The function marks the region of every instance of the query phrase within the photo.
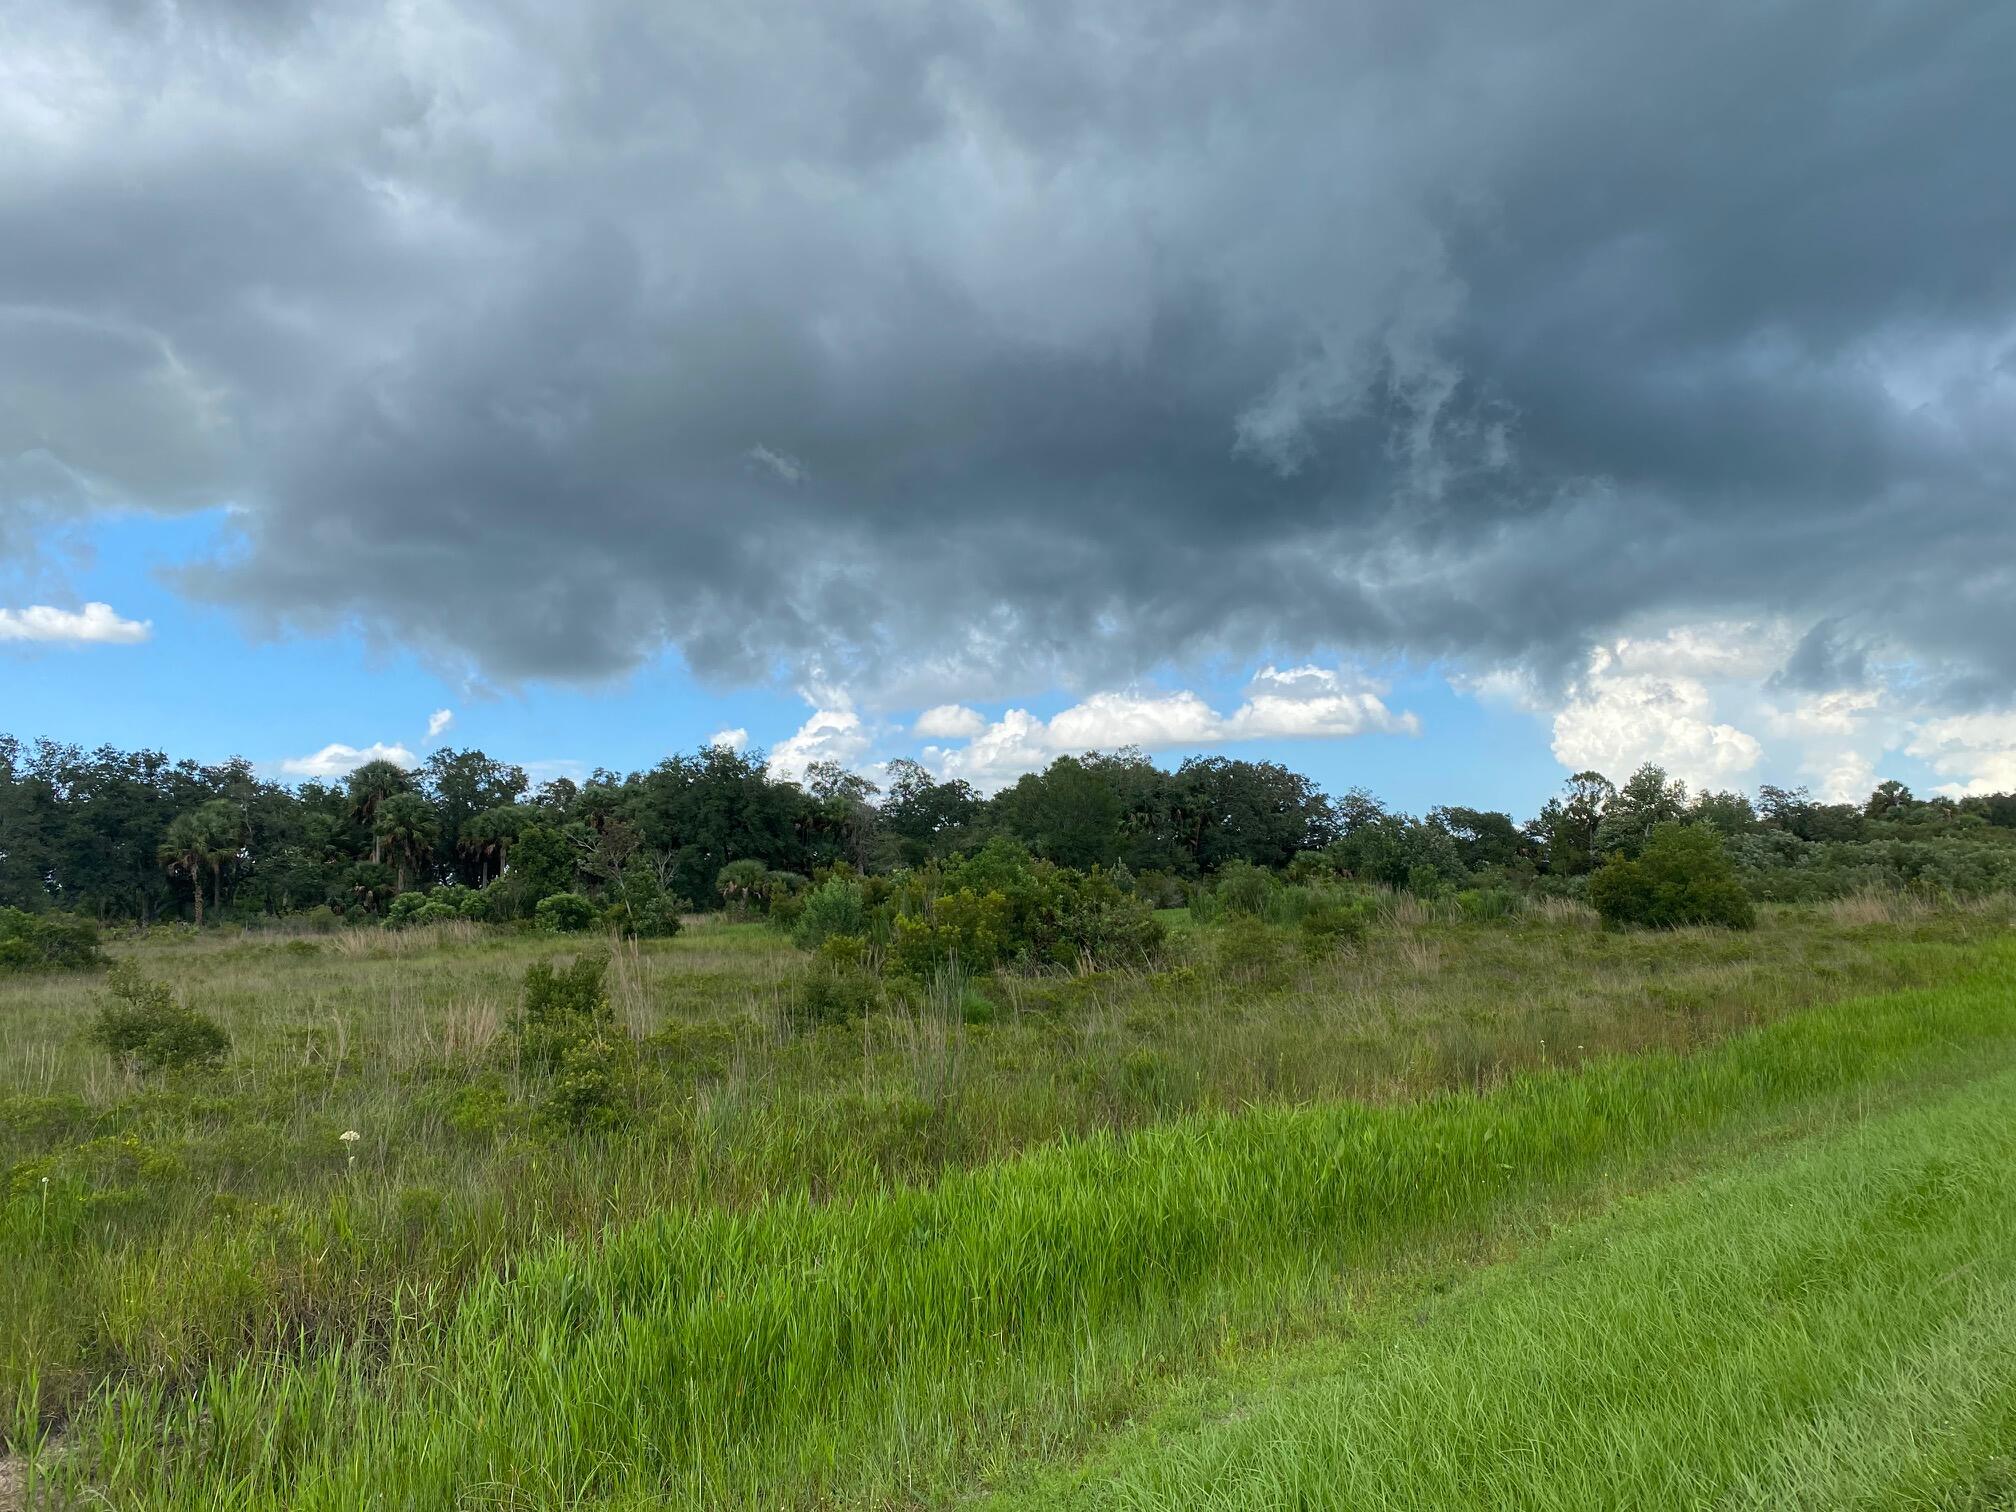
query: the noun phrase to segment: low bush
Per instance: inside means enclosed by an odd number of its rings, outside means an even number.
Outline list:
[[[534,920],[538,928],[549,933],[578,933],[593,928],[602,915],[590,898],[578,893],[562,892],[543,897],[534,908]]]
[[[101,1006],[90,1036],[124,1066],[137,1071],[173,1070],[220,1063],[229,1052],[229,1037],[222,1027],[201,1012],[176,1002],[168,984],[147,979],[131,961],[116,963],[107,977],[108,998]]]
[[[822,1027],[839,1026],[858,1021],[879,1002],[880,990],[877,979],[865,970],[821,961],[803,980],[795,996],[786,1000],[785,1014],[792,1030],[804,1032]]]
[[[1739,880],[1716,832],[1704,826],[1667,823],[1652,828],[1641,855],[1635,860],[1612,860],[1590,877],[1588,899],[1608,927],[1671,928],[1692,925],[1713,925],[1745,930],[1755,925],[1755,907]]]
[[[1362,942],[1367,934],[1373,909],[1368,900],[1355,898],[1325,902],[1303,913],[1297,925],[1304,957],[1313,961],[1327,958],[1343,947],[1356,945]]]
[[[397,895],[387,906],[383,918],[384,927],[394,929],[450,922],[464,917],[463,912],[449,899],[433,894],[411,891]]]
[[[862,937],[868,933],[868,911],[861,884],[850,876],[835,875],[803,895],[802,907],[798,909],[792,932],[793,941],[802,949],[815,950],[828,938],[835,935]]]
[[[87,968],[103,964],[97,923],[90,919],[66,913],[33,914],[11,907],[0,907],[0,973]]]
[[[552,1125],[576,1128],[619,1123],[633,1107],[636,1078],[636,1048],[628,1033],[616,1024],[603,984],[606,956],[583,956],[563,970],[550,962],[537,962],[528,968],[524,979],[522,1012],[512,1026],[521,1068],[551,1077],[539,1110],[542,1121]]]

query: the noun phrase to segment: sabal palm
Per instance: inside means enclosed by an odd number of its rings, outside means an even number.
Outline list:
[[[430,806],[417,793],[401,792],[385,797],[379,802],[373,828],[374,839],[380,849],[389,847],[393,855],[399,891],[406,890],[408,870],[423,865],[440,833],[439,823]]]
[[[374,760],[361,765],[350,774],[347,783],[352,819],[370,829],[373,836],[372,860],[374,864],[382,860],[383,837],[379,833],[377,821],[380,810],[389,799],[411,791],[410,775],[395,763],[385,760]]]
[[[158,860],[171,875],[182,875],[191,879],[194,897],[195,923],[199,929],[203,921],[204,900],[201,871],[209,855],[208,837],[194,812],[178,815],[168,826],[158,851]]]
[[[236,805],[220,798],[203,805],[192,816],[203,843],[203,858],[210,868],[212,880],[212,904],[221,908],[221,873],[225,863],[236,859],[244,847],[246,827],[244,817]]]

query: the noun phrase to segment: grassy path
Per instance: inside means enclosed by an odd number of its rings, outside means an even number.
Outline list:
[[[1231,1391],[1123,1435],[1104,1455],[1066,1477],[1040,1483],[999,1505],[1101,1508],[1954,1508],[2016,1505],[2016,1071],[1954,1094],[1759,1158],[1575,1226],[1532,1256],[1489,1271],[1429,1306],[1307,1355],[1281,1384]]]
[[[1183,1120],[1124,1139],[1075,1140],[908,1190],[818,1206],[784,1201],[749,1213],[683,1212],[611,1231],[599,1244],[556,1243],[442,1311],[418,1295],[387,1353],[255,1358],[214,1370],[197,1395],[124,1384],[99,1401],[71,1435],[64,1463],[116,1506],[288,1508],[879,1504],[949,1499],[991,1467],[1065,1450],[1164,1374],[1209,1360],[1243,1336],[1341,1305],[1352,1281],[1440,1242],[1679,1151],[1754,1137],[1771,1124],[1965,1080],[2016,1062],[2015,947],[1985,950],[1980,971],[1957,985],[1826,1005],[1692,1055],[1658,1053],[1521,1076],[1494,1091],[1381,1109],[1340,1104]],[[1406,1444],[1404,1413],[1436,1407],[1435,1380],[1472,1394],[1443,1407],[1485,1435],[1471,1452],[1414,1444],[1441,1495],[1501,1461],[1548,1470],[1554,1415],[1594,1421],[1622,1388],[1673,1367],[1658,1337],[1629,1353],[1620,1318],[1655,1304],[1676,1309],[1734,1287],[1761,1254],[1785,1280],[1766,1302],[1809,1299],[1798,1256],[1849,1282],[1813,1328],[1859,1318],[1888,1285],[1931,1290],[1925,1311],[1902,1311],[1838,1363],[1818,1341],[1798,1352],[1800,1313],[1769,1346],[1853,1435],[1854,1406],[1829,1369],[1862,1379],[1890,1345],[1928,1348],[1951,1331],[1950,1360],[1971,1348],[1970,1318],[1998,1327],[2002,1268],[1975,1262],[2000,1203],[1987,1156],[1910,1200],[1845,1261],[1831,1229],[1787,1228],[1778,1250],[1741,1250],[1675,1292],[1654,1260],[1611,1273],[1600,1238],[1558,1273],[1610,1275],[1608,1290],[1531,1289],[1530,1315],[1510,1309],[1467,1348],[1582,1321],[1551,1379],[1533,1348],[1450,1356],[1446,1377],[1400,1375],[1358,1408]],[[1207,1433],[1119,1448],[1111,1474],[1075,1493],[1138,1497],[1121,1505],[1187,1505],[1251,1485],[1256,1505],[1296,1505],[1299,1488],[1249,1480],[1252,1446]],[[1807,1176],[1787,1176],[1765,1196],[1721,1177],[1699,1201],[1774,1220],[1805,1180],[1832,1180],[1816,1215],[1851,1209],[1858,1181],[1910,1193],[1907,1156],[1849,1142]],[[1702,1416],[1694,1395],[1720,1377],[1655,1390],[1587,1474],[1650,1471],[1680,1447],[1656,1436]],[[1700,1423],[1701,1442],[1744,1443],[1770,1406],[1738,1389],[1755,1369],[1728,1377],[1729,1409]],[[2011,1090],[2000,1080],[1946,1109],[1983,1151],[2007,1150],[1987,1137]],[[1700,1248],[1682,1215],[1656,1231],[1677,1262]],[[1770,1309],[1725,1320],[1725,1338],[1740,1346]],[[1180,1482],[1154,1479],[1181,1451],[1203,1457]],[[1971,1367],[1996,1380],[2000,1356],[1976,1348]],[[1758,1225],[1747,1220],[1715,1231],[1733,1246]],[[1287,1395],[1277,1439],[1304,1423]],[[1904,1220],[1924,1208],[1926,1243]]]

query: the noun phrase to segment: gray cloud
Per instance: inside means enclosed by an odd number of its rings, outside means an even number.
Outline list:
[[[2016,11],[1986,3],[1436,4],[743,5],[725,13],[597,1],[564,12],[428,3],[395,9],[140,4],[22,10],[0,73],[0,125],[19,143],[0,175],[0,480],[10,512],[241,502],[242,551],[187,572],[184,587],[276,624],[358,623],[502,679],[614,676],[668,643],[720,678],[816,675],[913,703],[1123,678],[1169,658],[1328,646],[1573,668],[1590,640],[1636,618],[1761,611],[1829,625],[1784,674],[1800,687],[1879,650],[1936,669],[1953,701],[2003,694],[2016,670],[2016,424],[2016,211],[2004,160],[2016,132]]]

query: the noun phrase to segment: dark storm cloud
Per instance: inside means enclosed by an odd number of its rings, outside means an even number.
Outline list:
[[[1941,668],[1955,696],[1988,697],[2014,674],[2016,211],[2005,160],[2016,131],[2016,10],[1989,4],[1504,5],[1141,4],[463,7],[25,6],[11,23],[0,118],[18,144],[0,174],[0,481],[12,510],[242,503],[243,551],[187,575],[188,587],[280,623],[358,623],[504,679],[614,675],[668,643],[725,678],[808,672],[916,700],[1125,676],[1169,657],[1328,645],[1570,667],[1590,639],[1642,618],[1767,612],[1827,625],[1784,672],[1788,687],[1855,672],[1868,648]]]

